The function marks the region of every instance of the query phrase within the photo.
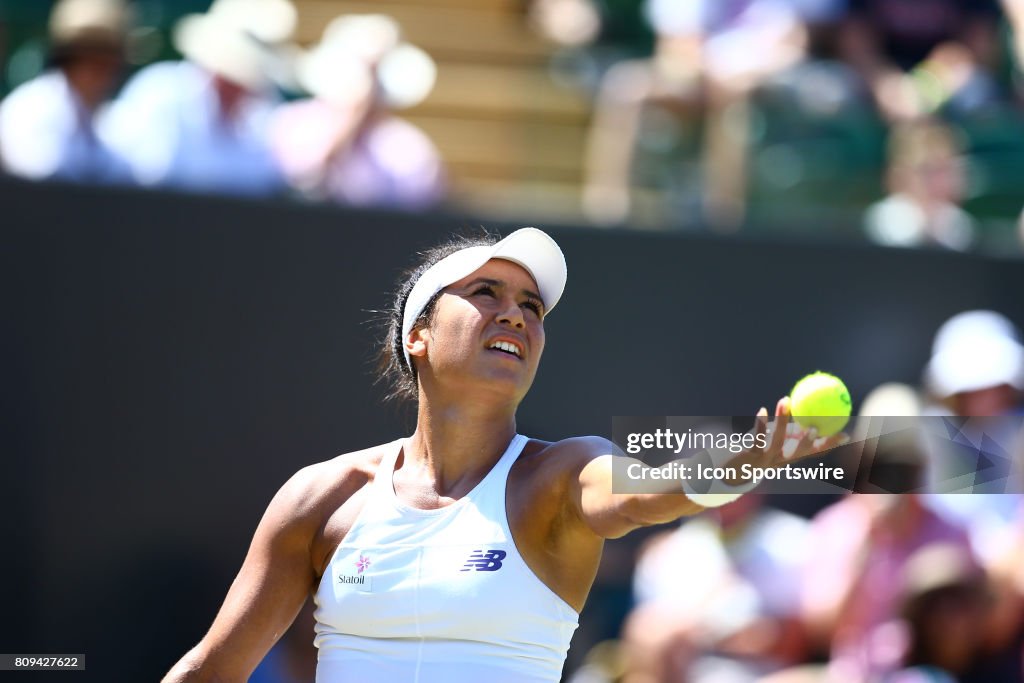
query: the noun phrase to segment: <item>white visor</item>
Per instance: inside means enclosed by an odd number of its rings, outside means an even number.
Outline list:
[[[561,297],[567,278],[567,270],[564,255],[554,240],[541,230],[534,228],[521,228],[492,246],[478,246],[465,248],[446,257],[426,270],[413,287],[404,307],[402,331],[403,353],[410,368],[412,363],[405,345],[416,321],[434,296],[444,288],[470,275],[492,259],[497,258],[512,261],[527,270],[536,282],[546,313],[553,309]]]

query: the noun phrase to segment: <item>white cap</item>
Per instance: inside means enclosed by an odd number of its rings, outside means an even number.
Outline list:
[[[499,258],[514,262],[528,271],[537,284],[546,312],[550,312],[558,302],[564,289],[567,277],[567,269],[564,255],[555,241],[548,235],[539,229],[528,227],[516,231],[494,245],[468,247],[447,256],[426,270],[415,283],[407,299],[404,309],[402,331],[403,353],[410,369],[413,365],[404,345],[417,319],[434,296],[444,288],[470,275],[492,259]]]
[[[930,360],[926,369],[926,378],[932,391],[941,397],[1008,384],[1018,389],[1024,389],[1024,350],[1015,327],[1007,318],[993,311],[975,310],[959,314],[944,323],[936,335]]]

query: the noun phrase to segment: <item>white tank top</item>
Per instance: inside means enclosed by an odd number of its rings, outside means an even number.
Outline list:
[[[393,470],[404,440],[393,443],[381,461],[365,507],[333,555],[316,592],[317,683],[554,683],[558,682],[572,635],[578,624],[578,614],[535,575],[517,551],[508,523],[505,504],[507,474],[529,439],[516,434],[498,462],[471,492],[451,505],[435,510],[414,509],[399,501],[393,489]]]

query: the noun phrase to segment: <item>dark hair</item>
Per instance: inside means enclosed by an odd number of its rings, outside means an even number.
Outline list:
[[[390,305],[383,312],[383,338],[377,357],[378,381],[386,381],[391,386],[386,399],[417,399],[418,386],[415,366],[405,359],[403,348],[402,328],[405,304],[415,284],[428,269],[446,257],[460,250],[476,246],[492,246],[500,240],[500,236],[485,232],[475,236],[456,236],[441,244],[419,253],[419,262],[402,273],[393,292]],[[440,292],[428,302],[414,324],[413,329],[429,326]]]
[[[106,56],[111,55],[117,56],[124,60],[128,47],[127,38],[119,31],[104,27],[87,27],[73,35],[63,38],[53,38],[49,47],[46,62],[47,68],[63,68],[72,63],[85,57],[100,55]]]
[[[992,597],[984,576],[980,574],[972,577],[965,577],[954,583],[932,589],[920,595],[909,598],[903,608],[902,615],[910,630],[910,639],[905,657],[905,666],[937,666],[943,663],[941,644],[934,641],[934,625],[937,614],[942,610],[985,610],[991,605]],[[963,672],[950,671],[955,674]]]

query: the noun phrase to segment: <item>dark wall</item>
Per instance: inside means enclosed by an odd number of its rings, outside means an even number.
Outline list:
[[[277,487],[298,467],[407,433],[411,424],[398,409],[382,406],[371,363],[375,340],[371,310],[384,307],[394,277],[419,248],[456,229],[480,225],[469,218],[352,212],[316,207],[28,185],[0,182],[0,283],[4,286],[1,351],[4,467],[0,480],[0,531],[5,544],[0,570],[0,652],[86,652],[91,680],[155,680],[207,627],[242,558],[259,516]],[[520,432],[551,439],[582,433],[609,434],[613,414],[746,415],[786,393],[799,376],[819,368],[844,376],[855,398],[884,380],[917,381],[935,329],[949,315],[971,307],[993,307],[1024,323],[1024,270],[1020,261],[847,245],[788,243],[544,226],[567,253],[570,277],[564,298],[548,323],[548,346],[537,382],[520,411]]]

